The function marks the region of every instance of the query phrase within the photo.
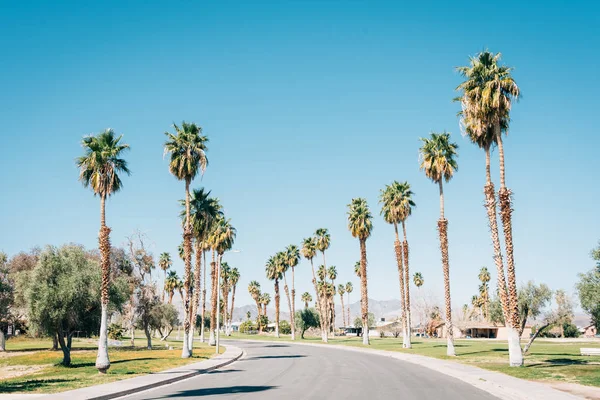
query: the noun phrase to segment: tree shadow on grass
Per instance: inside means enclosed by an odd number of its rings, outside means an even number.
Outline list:
[[[0,383],[0,393],[4,393],[25,392],[34,391],[38,389],[43,389],[50,385],[58,383],[65,383],[73,381],[77,379],[34,379],[30,380],[14,382],[4,382]]]
[[[111,361],[111,365],[124,363],[127,362],[148,361],[149,360],[157,360],[157,358],[147,357],[143,358],[137,358]],[[65,368],[79,368],[95,366],[95,362],[72,362],[70,366]],[[56,366],[62,366],[61,364],[57,364]]]
[[[255,393],[277,388],[277,386],[232,386],[228,387],[204,388],[181,391],[158,397],[153,398],[152,400],[186,397],[198,397],[216,395],[228,395],[246,393]]]
[[[467,355],[472,355],[479,354],[484,355],[485,353],[494,352],[508,352],[508,350],[507,349],[499,348],[495,348],[493,349],[480,350],[478,351],[468,352],[462,353],[464,352],[460,352],[456,355],[460,356]]]

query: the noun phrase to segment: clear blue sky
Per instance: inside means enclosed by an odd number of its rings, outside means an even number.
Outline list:
[[[418,138],[434,131],[449,130],[460,145],[459,172],[445,190],[449,231],[452,293],[457,308],[477,292],[477,272],[484,264],[495,274],[483,202],[484,154],[459,135],[454,89],[460,81],[453,67],[466,64],[469,56],[485,48],[502,52],[524,94],[514,109],[511,131],[505,142],[508,186],[514,191],[514,236],[518,281],[534,280],[572,291],[577,273],[593,267],[588,255],[598,239],[598,181],[600,140],[597,131],[600,53],[599,6],[589,2],[488,2],[477,6],[456,2],[417,2],[405,7],[399,2],[318,1],[204,2],[141,2],[2,2],[0,12],[0,126],[2,154],[0,160],[0,249],[12,254],[36,246],[77,242],[95,248],[99,223],[99,200],[80,185],[74,160],[81,152],[80,137],[112,126],[133,149],[126,155],[133,173],[124,179],[124,189],[107,203],[107,219],[115,246],[136,228],[148,233],[154,243],[153,251],[175,253],[181,237],[177,200],[184,197],[184,185],[169,174],[166,160],[162,158],[164,134],[174,120],[198,122],[209,137],[209,170],[193,186],[205,186],[220,198],[238,231],[237,254],[228,255],[229,263],[239,268],[242,276],[238,304],[250,303],[246,283],[255,278],[271,291],[263,266],[269,255],[325,226],[333,238],[327,261],[337,266],[340,280],[358,282],[352,271],[360,249],[346,228],[346,206],[353,197],[366,197],[376,218],[374,232],[368,242],[369,296],[380,300],[400,297],[393,250],[393,229],[379,217],[378,190],[393,180],[409,180],[418,205],[408,223],[412,272],[423,272],[426,287],[441,295],[442,277],[436,226],[439,209],[437,188],[418,169]],[[297,275],[297,292],[310,289],[308,262],[303,261]],[[497,157],[494,153],[494,176],[497,180]],[[175,267],[181,272],[182,264],[176,256]]]

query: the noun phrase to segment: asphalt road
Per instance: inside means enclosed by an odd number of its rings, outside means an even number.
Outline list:
[[[139,399],[256,399],[264,400],[289,399],[353,399],[370,400],[387,399],[483,400],[496,398],[463,382],[423,367],[385,357],[336,349],[269,342],[261,343],[227,341],[245,350],[246,354],[243,358],[227,367],[183,381],[123,398],[128,400]]]

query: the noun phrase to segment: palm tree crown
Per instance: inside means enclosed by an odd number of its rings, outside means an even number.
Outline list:
[[[373,227],[372,220],[372,215],[369,209],[366,199],[362,198],[354,198],[348,206],[349,207],[348,216],[348,227],[353,237],[357,238],[361,240],[366,240],[371,235]]]
[[[83,138],[82,145],[85,151],[85,155],[77,158],[76,161],[77,166],[80,170],[79,180],[83,183],[84,187],[90,187],[93,191],[95,195],[99,195],[105,198],[109,197],[113,193],[118,192],[122,186],[122,182],[119,176],[119,172],[130,174],[126,161],[120,157],[125,150],[129,149],[129,145],[119,143],[123,136],[116,137],[113,129],[108,129],[96,136],[90,135]]]
[[[443,179],[447,182],[451,179],[458,168],[456,160],[458,145],[450,141],[450,134],[446,132],[439,134],[431,132],[430,138],[421,138],[423,144],[420,150],[420,158],[421,160],[420,169],[424,171],[426,176],[434,182],[439,183]]]
[[[416,206],[412,199],[413,193],[408,182],[402,183],[395,181],[380,191],[380,204],[382,204],[381,215],[383,215],[385,221],[391,224],[398,224],[412,214],[412,208]]]
[[[206,145],[208,138],[202,135],[202,129],[194,123],[187,123],[183,121],[181,127],[173,123],[173,127],[176,133],[164,132],[168,139],[164,146],[165,150],[165,154],[169,153],[170,157],[169,170],[177,179],[189,181],[193,180],[199,173],[203,174],[208,165],[208,161],[206,155]]]
[[[307,238],[303,239],[302,244],[301,253],[303,257],[309,260],[312,260],[316,255],[317,248],[316,239],[313,237],[309,237],[311,238]]]
[[[420,272],[416,272],[413,277],[413,281],[415,285],[415,286],[420,287],[424,284],[424,280],[422,275]]]
[[[353,284],[351,282],[347,282],[345,286],[345,290],[347,293],[351,293],[353,290]]]
[[[159,267],[164,271],[168,270],[172,265],[171,255],[167,252],[162,252],[159,258]]]
[[[285,260],[287,265],[293,268],[297,266],[300,260],[300,252],[299,248],[295,245],[289,245],[286,249],[284,254]]]
[[[321,228],[316,230],[315,234],[316,244],[317,250],[323,252],[329,248],[331,239],[330,235],[327,229],[323,228]]]
[[[336,267],[332,265],[332,266],[329,267],[327,271],[328,278],[331,280],[335,280],[337,277],[337,271]]]

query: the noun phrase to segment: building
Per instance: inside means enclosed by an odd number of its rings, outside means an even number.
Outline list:
[[[593,338],[597,336],[598,334],[596,327],[593,324],[588,326],[581,328],[580,329],[581,336],[587,338]]]
[[[466,338],[475,338],[498,339],[506,340],[508,337],[508,328],[502,325],[498,325],[494,323],[475,321],[463,321],[453,324],[453,335],[455,339]],[[443,322],[436,330],[438,338],[446,338],[447,332],[445,324]],[[523,339],[528,339],[531,335],[532,331],[530,326],[526,326],[521,337]]]

